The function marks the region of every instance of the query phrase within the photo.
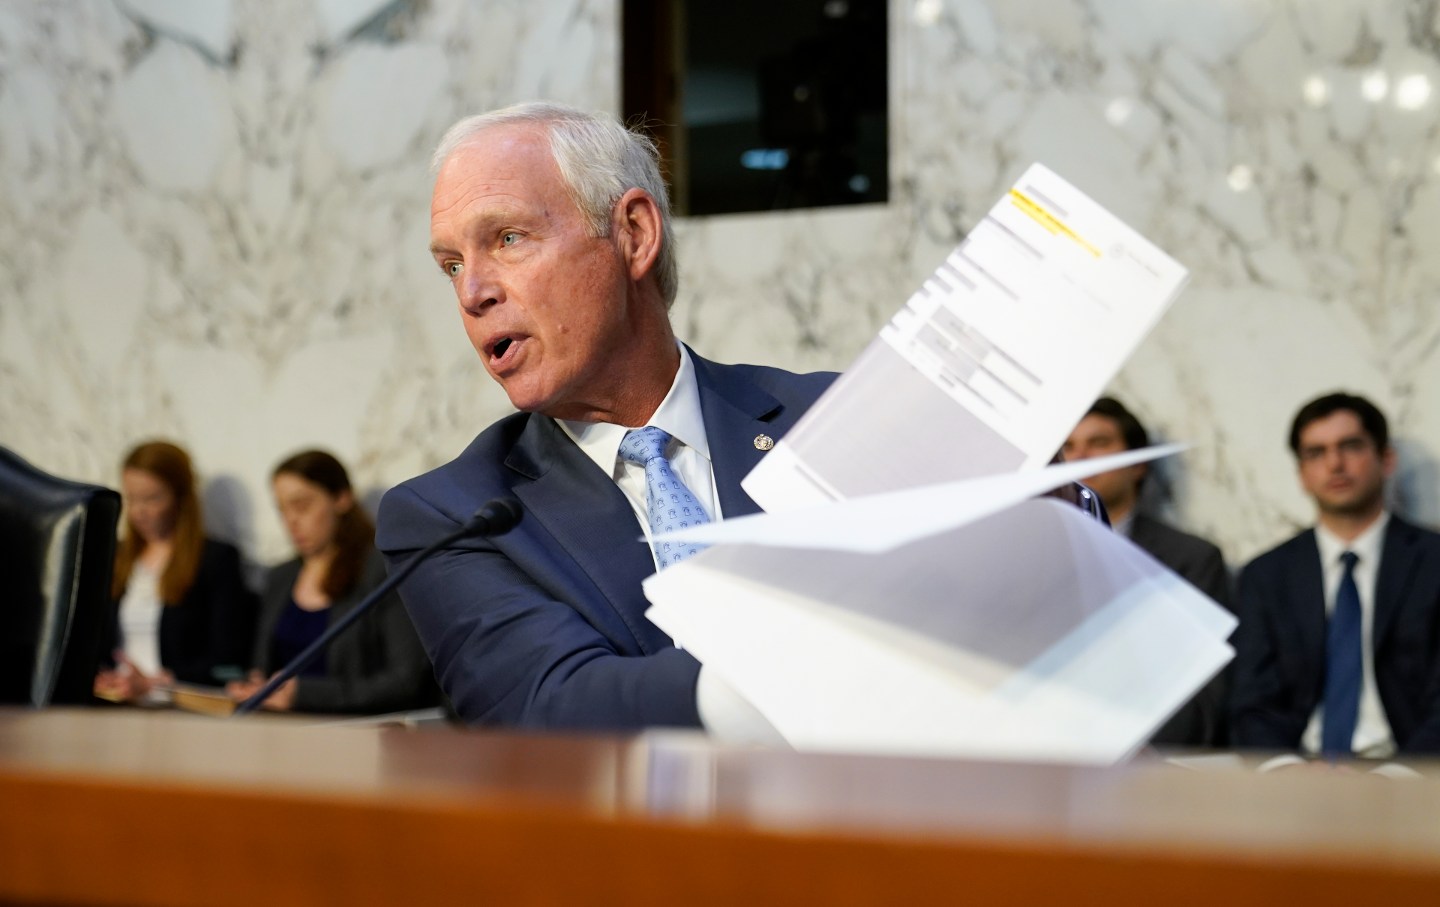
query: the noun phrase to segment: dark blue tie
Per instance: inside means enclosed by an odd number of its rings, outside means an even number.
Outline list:
[[[688,488],[675,473],[665,451],[672,437],[660,428],[649,426],[628,431],[622,441],[619,452],[622,459],[644,466],[647,488],[647,514],[652,536],[678,529],[709,523],[709,516]],[[679,562],[701,551],[707,546],[687,543],[653,542],[658,567],[662,568]]]
[[[1322,726],[1322,752],[1327,755],[1347,755],[1351,753],[1362,683],[1362,623],[1360,599],[1354,576],[1354,568],[1359,556],[1348,550],[1341,555],[1344,571],[1336,595],[1335,606],[1329,620],[1327,638],[1327,658]]]

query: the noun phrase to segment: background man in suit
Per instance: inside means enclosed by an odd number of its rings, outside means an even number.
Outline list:
[[[1255,559],[1241,572],[1232,717],[1233,738],[1236,745],[1382,758],[1396,751],[1440,752],[1440,535],[1408,524],[1385,510],[1384,487],[1396,464],[1384,415],[1366,398],[1336,392],[1307,403],[1294,418],[1289,439],[1303,489],[1316,501],[1317,525]]]
[[[677,283],[668,201],[651,142],[610,120],[554,105],[527,104],[460,121],[436,149],[431,242],[435,263],[453,284],[466,330],[487,371],[520,411],[485,430],[456,460],[390,490],[380,505],[377,542],[393,566],[462,523],[485,501],[502,495],[519,498],[526,514],[516,530],[493,540],[465,540],[432,558],[401,586],[401,594],[446,692],[460,716],[470,722],[540,727],[631,729],[654,725],[704,726],[728,738],[763,738],[774,732],[757,712],[646,619],[641,579],[687,551],[658,551],[644,544],[675,509],[678,518],[717,519],[758,510],[738,482],[830,383],[831,375],[797,375],[775,369],[709,363],[677,342],[667,317]]]
[[[1230,579],[1219,548],[1209,541],[1181,531],[1136,509],[1149,464],[1139,464],[1091,476],[1083,482],[1100,495],[1114,528],[1207,595],[1226,607],[1231,607]],[[1150,446],[1145,426],[1122,404],[1112,397],[1099,398],[1070,434],[1062,448],[1065,461],[1081,460]],[[1219,676],[1172,717],[1151,740],[1154,744],[1175,746],[1214,746],[1226,743],[1224,675]]]

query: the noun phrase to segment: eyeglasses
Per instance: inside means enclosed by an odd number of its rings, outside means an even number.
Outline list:
[[[1373,441],[1363,436],[1352,436],[1341,440],[1332,445],[1313,445],[1303,446],[1299,449],[1298,458],[1303,463],[1311,463],[1326,459],[1333,450],[1344,456],[1358,456],[1374,449]]]

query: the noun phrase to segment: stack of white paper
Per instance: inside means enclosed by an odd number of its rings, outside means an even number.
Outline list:
[[[1180,289],[1185,269],[1053,173],[1034,165],[902,309],[865,352],[745,480],[745,489],[770,513],[709,524],[673,536],[714,546],[646,581],[650,618],[750,701],[796,748],[962,755],[993,758],[1107,763],[1130,754],[1234,655],[1226,643],[1235,619],[1125,539],[1069,505],[1033,496],[1088,475],[1175,451],[1156,449],[1046,468],[1062,440]]]
[[[1114,762],[1134,751],[1232,656],[1224,640],[1233,628],[1234,618],[1136,547],[1067,503],[1024,499],[1090,469],[1120,466],[1168,451],[1161,448],[1052,468],[1037,474],[958,483],[710,524],[675,536],[715,546],[646,580],[650,618],[753,703],[791,744],[802,749],[892,752],[1071,762]]]

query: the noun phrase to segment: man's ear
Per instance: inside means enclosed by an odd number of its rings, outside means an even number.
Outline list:
[[[1382,474],[1387,479],[1392,478],[1398,466],[1398,456],[1393,445],[1387,445],[1381,455]]]
[[[631,188],[622,195],[615,207],[613,229],[618,249],[625,261],[631,280],[637,282],[654,269],[663,241],[663,233],[661,213],[655,199],[643,189]]]

